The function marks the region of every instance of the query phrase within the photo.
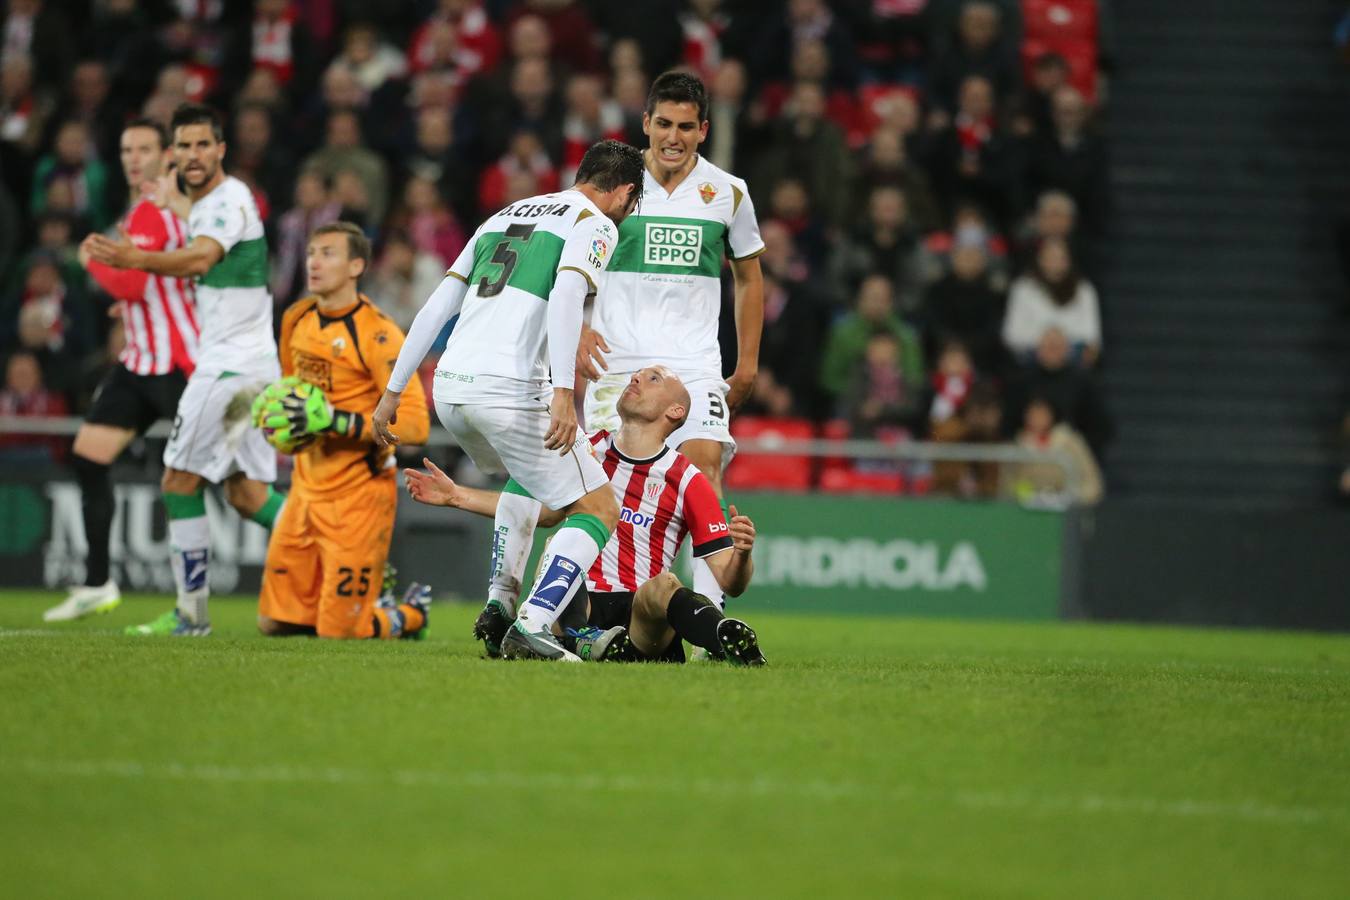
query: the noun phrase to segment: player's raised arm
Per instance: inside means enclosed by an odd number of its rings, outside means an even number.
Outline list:
[[[422,458],[427,471],[405,468],[403,472],[408,492],[415,501],[428,505],[441,506],[460,509],[489,518],[495,517],[501,496],[500,492],[462,486],[455,482],[429,459]],[[563,518],[562,513],[544,507],[539,518],[538,525],[545,528],[558,524]]]
[[[700,473],[689,483],[685,498],[685,509],[694,558],[705,560],[723,592],[732,597],[738,596],[746,590],[753,576],[754,565],[751,555],[755,537],[754,525],[748,516],[739,515],[734,505],[730,507],[730,523],[723,515],[710,482]]]

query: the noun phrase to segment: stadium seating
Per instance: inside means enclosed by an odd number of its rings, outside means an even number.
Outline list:
[[[728,490],[761,490],[806,491],[810,489],[812,480],[812,464],[809,455],[779,455],[739,453],[725,474],[724,483]],[[796,439],[810,439],[815,437],[814,427],[806,419],[745,416],[733,419],[732,434],[738,441],[754,439],[766,441]]]

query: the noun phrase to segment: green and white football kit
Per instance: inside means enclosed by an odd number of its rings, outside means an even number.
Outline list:
[[[444,323],[457,311],[460,316],[434,374],[433,394],[438,416],[479,469],[489,474],[508,474],[537,500],[556,510],[609,483],[581,431],[566,456],[545,448],[553,386],[572,388],[576,347],[550,347],[550,333],[580,334],[583,297],[598,290],[619,238],[615,225],[582,192],[570,190],[517,201],[490,217],[477,230],[413,324],[388,387],[401,392]],[[567,294],[560,305],[555,289]]]
[[[193,204],[189,220],[189,240],[203,235],[219,243],[226,255],[196,282],[196,314],[201,332],[196,366],[181,397],[163,461],[167,467],[196,474],[216,484],[238,471],[261,482],[273,482],[276,475],[276,454],[258,429],[247,429],[237,441],[226,441],[225,412],[231,401],[241,390],[264,385],[281,377],[272,326],[272,299],[268,286],[267,248],[262,221],[250,190],[238,179],[228,175],[216,188]]]
[[[608,371],[588,389],[585,405],[586,431],[619,431],[617,402],[633,373],[646,366],[664,365],[679,375],[692,397],[688,421],[667,440],[673,449],[690,439],[707,439],[722,443],[724,467],[734,453],[718,335],[722,299],[721,274],[724,258],[745,259],[758,255],[764,248],[746,183],[700,157],[687,177],[670,193],[646,170],[640,210],[626,218],[619,229],[619,244],[607,272],[605,290],[596,300],[590,326],[603,336],[610,349],[605,355]]]

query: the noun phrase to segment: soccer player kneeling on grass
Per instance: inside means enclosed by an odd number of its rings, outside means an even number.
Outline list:
[[[685,661],[681,638],[721,659],[748,666],[765,663],[753,630],[741,620],[726,617],[716,603],[682,585],[669,569],[686,534],[691,537],[695,559],[706,560],[723,592],[738,597],[749,585],[753,572],[752,552],[755,535],[753,522],[732,508],[730,524],[723,515],[710,482],[686,457],[666,444],[668,437],[685,423],[690,405],[689,393],[675,373],[658,365],[635,372],[617,402],[621,423],[619,433],[598,432],[589,442],[600,459],[621,510],[619,522],[560,621],[585,618],[585,627],[562,630],[562,635],[583,659]],[[427,459],[427,471],[404,470],[410,495],[421,503],[457,507],[492,518],[503,500],[523,497],[523,491],[510,481],[504,494],[459,486]],[[489,601],[474,629],[494,657],[514,614],[514,603],[499,597]],[[514,569],[506,574],[518,585],[529,551],[528,538],[499,535],[494,568]],[[561,514],[544,508],[538,521],[546,527],[561,521]]]
[[[258,626],[264,635],[315,634],[331,638],[391,638],[420,636],[426,625],[429,590],[414,586],[401,604],[377,604],[395,517],[397,490],[392,449],[376,445],[368,420],[382,395],[405,337],[396,324],[357,291],[357,282],[370,263],[370,244],[356,225],[340,222],[315,229],[307,248],[307,285],[312,295],[293,304],[284,314],[279,349],[284,377],[254,401],[254,421],[278,448],[296,451],[292,490],[271,535],[259,603]],[[420,383],[413,379],[401,397],[398,425],[399,437],[410,445],[427,441],[430,415]]]

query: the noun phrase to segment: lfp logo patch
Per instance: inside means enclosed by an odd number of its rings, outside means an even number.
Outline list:
[[[661,265],[697,267],[701,256],[703,231],[700,226],[653,222],[648,222],[645,227],[646,235],[644,262],[649,265]]]
[[[609,244],[601,238],[597,237],[592,240],[588,257],[588,262],[597,268],[601,268],[609,252]]]

